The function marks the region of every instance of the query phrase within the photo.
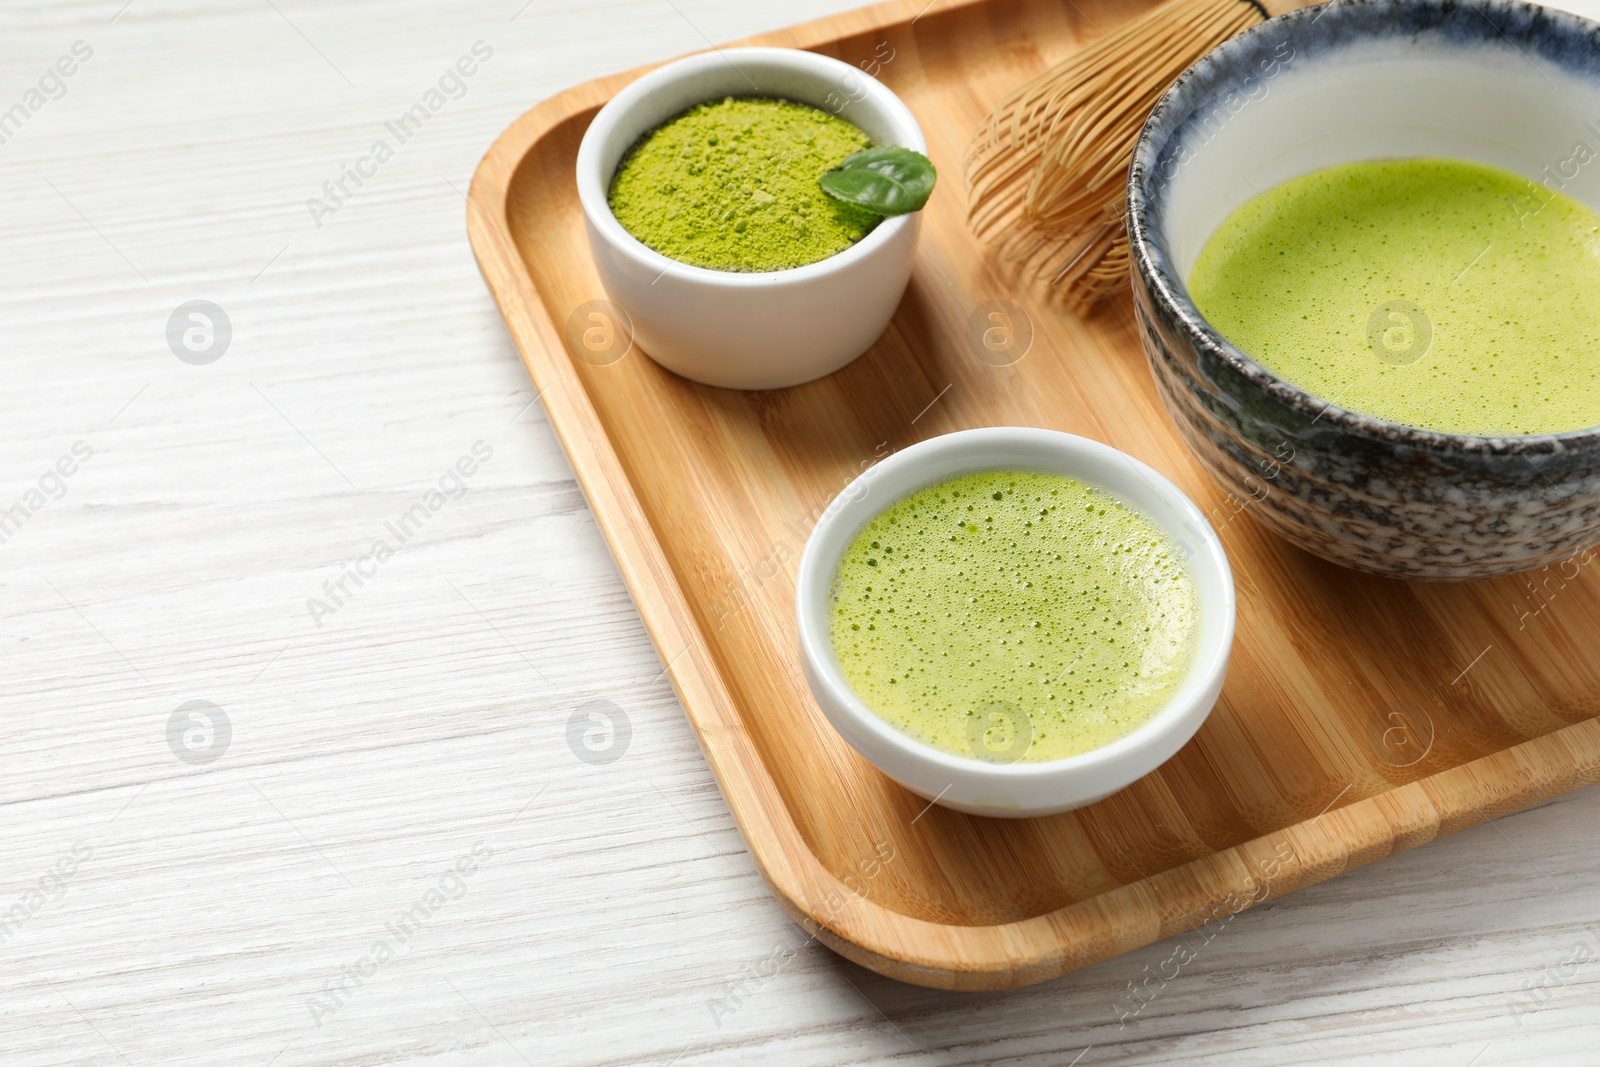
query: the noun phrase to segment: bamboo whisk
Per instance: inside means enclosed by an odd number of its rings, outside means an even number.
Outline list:
[[[1124,220],[1126,172],[1139,131],[1155,103],[1181,72],[1218,44],[1273,15],[1304,5],[1305,0],[1271,0],[1270,8],[1254,0],[1169,0],[1029,81],[1010,94],[981,125],[966,153],[965,170],[970,190],[969,224],[979,237],[993,239],[1004,255],[1063,289],[1069,304],[1080,311],[1127,285],[1129,262]]]

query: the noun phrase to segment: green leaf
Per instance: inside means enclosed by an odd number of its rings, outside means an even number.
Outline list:
[[[838,168],[821,175],[818,183],[829,196],[885,216],[897,216],[921,210],[929,198],[937,179],[936,169],[927,156],[899,146],[878,146],[854,153],[845,159]]]

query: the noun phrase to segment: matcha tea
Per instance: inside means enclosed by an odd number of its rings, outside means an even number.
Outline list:
[[[806,265],[839,253],[869,233],[881,218],[873,212],[829,197],[818,184],[819,177],[871,143],[856,126],[824,111],[784,99],[730,98],[693,107],[645,135],[620,164],[608,194],[612,212],[625,229],[651,249],[690,265],[725,271],[774,271]]]
[[[1134,730],[1167,703],[1189,669],[1198,617],[1193,579],[1171,540],[1145,517],[1109,494],[1067,477],[1002,470],[964,476],[911,493],[872,520],[858,536],[839,564],[833,590],[831,636],[837,660],[849,684],[871,710],[903,732],[948,752],[1002,762],[1053,760],[1098,748]]]
[[[1498,169],[1441,158],[1351,163],[1292,179],[1251,200],[1226,220],[1203,248],[1188,281],[1196,306],[1227,339],[1275,374],[1317,397],[1386,421],[1449,433],[1483,436],[1519,436],[1600,426],[1600,221],[1591,209],[1565,195]]]

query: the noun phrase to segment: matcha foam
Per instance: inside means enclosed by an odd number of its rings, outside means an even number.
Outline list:
[[[680,262],[715,270],[761,272],[794,268],[825,259],[851,246],[872,230],[881,217],[869,211],[834,199],[822,191],[817,179],[853,153],[871,146],[869,137],[851,123],[813,107],[782,99],[729,98],[692,107],[644,136],[623,159],[613,179],[608,198],[612,212],[626,230],[650,248]]]
[[[1389,422],[1442,432],[1480,436],[1519,436],[1600,426],[1600,220],[1590,208],[1558,192],[1499,169],[1443,158],[1349,163],[1292,179],[1250,200],[1223,223],[1200,252],[1188,284],[1197,307],[1224,337],[1273,373],[1314,396]]]
[[[914,492],[879,514],[859,533],[840,563],[833,584],[831,635],[837,661],[853,690],[876,714],[903,732],[944,751],[1002,762],[1055,760],[1103,746],[1142,725],[1169,701],[1190,668],[1197,623],[1194,582],[1174,543],[1152,521],[1108,493],[1070,478],[1040,473],[1000,471],[967,475]]]

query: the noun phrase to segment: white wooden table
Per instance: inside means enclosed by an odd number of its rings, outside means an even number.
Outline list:
[[[806,943],[761,886],[478,275],[465,238],[463,193],[481,151],[524,108],[571,83],[848,7],[850,1],[616,0],[603,9],[575,1],[90,0],[52,7],[13,1],[0,10],[0,112],[19,102],[0,149],[3,452],[0,463],[0,592],[5,686],[0,751],[0,1064],[883,1064],[1595,1064],[1600,972],[1600,792],[1579,793],[1239,915],[1171,982],[1156,978],[1175,943],[1158,944],[1045,985],[1003,995],[954,996],[893,984]],[[381,162],[371,145],[479,41],[473,76],[446,82],[444,106]],[[570,737],[569,718],[598,700],[627,717],[603,762]],[[232,333],[186,333],[190,300],[222,308]],[[1119,1023],[1131,981],[1149,1004]],[[764,960],[798,950],[774,975]]]

